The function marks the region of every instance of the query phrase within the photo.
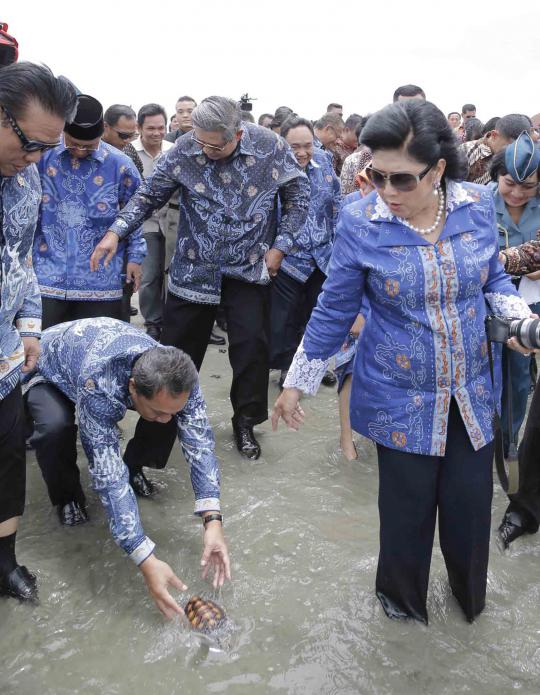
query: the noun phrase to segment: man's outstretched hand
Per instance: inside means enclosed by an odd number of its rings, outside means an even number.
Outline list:
[[[222,528],[221,521],[209,521],[204,531],[203,548],[203,552],[201,560],[202,574],[202,578],[206,578],[211,568],[213,569],[213,588],[222,587],[226,579],[231,581],[230,563],[228,551]]]
[[[149,591],[157,606],[164,616],[168,619],[172,619],[177,614],[183,616],[184,612],[182,609],[169,593],[168,589],[169,585],[181,591],[187,590],[187,586],[175,575],[170,566],[166,563],[157,559],[155,555],[151,554],[147,559],[143,561],[139,567],[143,575]]]
[[[108,231],[95,248],[90,259],[90,269],[92,273],[98,270],[101,259],[104,258],[104,266],[108,267],[117,250],[119,239],[118,235],[112,231]]]

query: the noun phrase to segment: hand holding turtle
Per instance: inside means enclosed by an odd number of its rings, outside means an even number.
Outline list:
[[[172,619],[175,614],[183,615],[183,610],[173,598],[168,591],[169,584],[181,591],[185,591],[187,587],[174,573],[168,564],[160,560],[152,553],[147,559],[143,561],[139,567],[144,577],[149,592],[162,614],[168,619]]]

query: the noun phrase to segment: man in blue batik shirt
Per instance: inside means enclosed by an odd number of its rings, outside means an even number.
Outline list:
[[[164,314],[162,342],[180,347],[190,355],[199,369],[202,364],[218,306],[221,302],[226,315],[229,343],[229,357],[233,372],[231,399],[234,411],[233,428],[238,449],[246,458],[257,459],[261,452],[252,427],[268,419],[268,283],[277,273],[284,256],[290,252],[306,218],[309,202],[309,185],[306,177],[284,140],[267,129],[242,121],[238,103],[218,96],[205,99],[192,113],[194,130],[178,138],[174,147],[160,159],[151,178],[144,182],[94,251],[90,266],[97,271],[102,257],[107,264],[113,257],[119,240],[129,236],[153,210],[163,205],[175,190],[179,190],[180,218],[175,254],[169,267],[168,294]],[[133,472],[140,471],[145,463],[138,455],[138,442],[153,439],[158,442],[175,434],[140,422],[126,453]],[[276,205],[279,196],[282,214],[276,229]]]
[[[186,588],[169,566],[155,557],[155,546],[143,530],[136,501],[120,449],[118,424],[124,417],[127,409],[135,409],[147,422],[171,423],[177,434],[189,467],[195,498],[195,514],[202,517],[204,526],[203,577],[214,567],[214,587],[221,586],[230,576],[229,558],[222,530],[220,510],[220,476],[214,449],[214,438],[206,413],[206,405],[199,386],[197,372],[189,356],[176,348],[160,346],[153,338],[128,324],[109,318],[96,318],[59,324],[43,332],[41,342],[42,351],[36,369],[24,378],[25,402],[35,430],[32,439],[39,464],[50,492],[66,499],[84,499],[77,466],[75,412],[77,412],[80,438],[87,458],[93,485],[108,515],[110,529],[115,541],[142,571],[150,593],[165,616],[183,612],[168,592],[168,584],[182,590]]]
[[[17,527],[25,505],[25,461],[24,416],[19,374],[34,367],[39,351],[41,309],[39,289],[32,266],[31,254],[32,242],[38,214],[41,189],[36,164],[44,151],[57,145],[65,122],[73,116],[76,102],[75,90],[67,79],[54,77],[48,68],[30,63],[19,63],[0,69],[0,590],[0,594],[30,601],[37,596],[36,577],[17,561],[15,551]]]
[[[124,278],[137,290],[140,282],[142,262],[146,253],[146,244],[140,227],[122,244],[121,251],[110,266],[95,273],[89,271],[89,259],[95,243],[108,229],[118,213],[136,191],[141,178],[132,160],[117,149],[100,140],[104,130],[103,110],[99,101],[88,95],[79,95],[77,113],[73,122],[65,126],[63,143],[42,158],[39,168],[43,192],[41,209],[33,246],[33,262],[42,297],[44,329],[63,321],[102,316],[122,319],[122,301]],[[124,268],[124,258],[127,254],[127,264]]]
[[[280,385],[282,384],[300,341],[301,335],[315,305],[326,276],[326,270],[331,254],[337,216],[341,199],[340,184],[327,154],[314,146],[313,126],[309,120],[295,116],[286,120],[281,129],[282,135],[291,147],[299,164],[306,173],[310,184],[311,193],[308,217],[290,252],[285,257],[272,285],[271,296],[271,350],[270,367],[281,370]],[[329,371],[323,380],[328,386],[335,383],[335,376]]]

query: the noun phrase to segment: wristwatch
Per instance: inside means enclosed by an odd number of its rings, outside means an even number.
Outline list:
[[[203,517],[203,526],[206,527],[207,523],[211,522],[212,521],[220,521],[223,525],[223,518],[221,514],[219,513],[213,513]]]

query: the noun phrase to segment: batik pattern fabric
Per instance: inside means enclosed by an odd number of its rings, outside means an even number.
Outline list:
[[[354,429],[386,447],[420,454],[440,456],[445,454],[448,417],[451,399],[455,399],[475,451],[492,441],[495,401],[489,370],[485,329],[486,299],[494,312],[507,317],[527,317],[531,313],[499,263],[496,222],[491,194],[484,187],[450,181],[447,185],[447,218],[438,242],[432,244],[395,218],[376,192],[342,209],[326,282],[284,384],[313,394],[324,373],[325,361],[340,349],[366,295],[371,309],[359,340],[351,396],[351,422]]]
[[[125,278],[124,261],[141,264],[146,254],[146,245],[140,228],[136,229],[127,242],[119,245],[119,250],[106,269],[103,265],[95,272],[90,272],[90,257],[95,247],[107,232],[120,210],[136,191],[141,179],[131,159],[113,147],[101,142],[98,149],[83,159],[74,158],[63,144],[44,154],[39,164],[43,192],[41,210],[33,248],[33,260],[42,296],[55,299],[79,301],[109,301],[121,299]]]
[[[268,284],[270,279],[264,257],[269,248],[279,249],[285,254],[290,252],[307,216],[309,201],[309,184],[286,141],[269,130],[249,123],[242,123],[243,132],[238,146],[231,156],[222,160],[211,161],[189,133],[180,137],[172,148],[160,158],[152,176],[143,182],[136,194],[118,216],[111,228],[121,238],[126,237],[156,210],[167,202],[175,190],[179,189],[179,224],[175,253],[169,266],[168,291],[176,296],[195,303],[219,304],[223,276],[253,283]],[[276,230],[276,203],[279,195],[283,213]]]
[[[493,156],[493,153],[487,144],[482,139],[463,143],[458,147],[465,155],[467,159],[469,168],[467,179],[468,181],[476,184],[487,185],[491,180],[490,171],[490,167]]]
[[[135,497],[129,482],[128,470],[123,461],[120,446],[118,424],[123,418],[128,408],[133,408],[128,386],[134,362],[143,352],[160,345],[142,331],[123,322],[108,318],[86,319],[59,324],[42,332],[42,351],[35,371],[23,379],[24,390],[44,381],[54,385],[76,405],[81,442],[87,457],[93,485],[107,513],[111,532],[116,543],[139,565],[153,551],[154,545],[143,530]],[[191,481],[195,496],[195,514],[220,509],[220,475],[215,453],[214,437],[208,420],[204,399],[198,383],[193,389],[184,408],[175,416],[180,444],[190,470]]]
[[[533,240],[523,244],[507,249],[503,252],[506,258],[505,267],[506,272],[516,276],[523,275],[540,270],[540,240]]]
[[[41,299],[39,289],[32,265],[32,243],[38,216],[41,188],[38,173],[34,163],[12,177],[0,177],[0,399],[5,398],[19,382],[20,371],[24,363],[24,348],[21,337],[39,337],[41,328]]]
[[[291,277],[302,283],[306,282],[317,267],[325,274],[329,262],[335,231],[337,216],[341,202],[340,184],[329,159],[323,152],[314,150],[312,161],[305,167],[310,186],[310,200],[307,218],[300,232],[295,239],[294,245],[289,254],[282,261],[281,270]]]
[[[359,173],[363,171],[370,162],[372,158],[371,151],[366,146],[348,156],[344,161],[340,176],[342,196],[345,196],[360,189],[359,188],[356,178]]]

